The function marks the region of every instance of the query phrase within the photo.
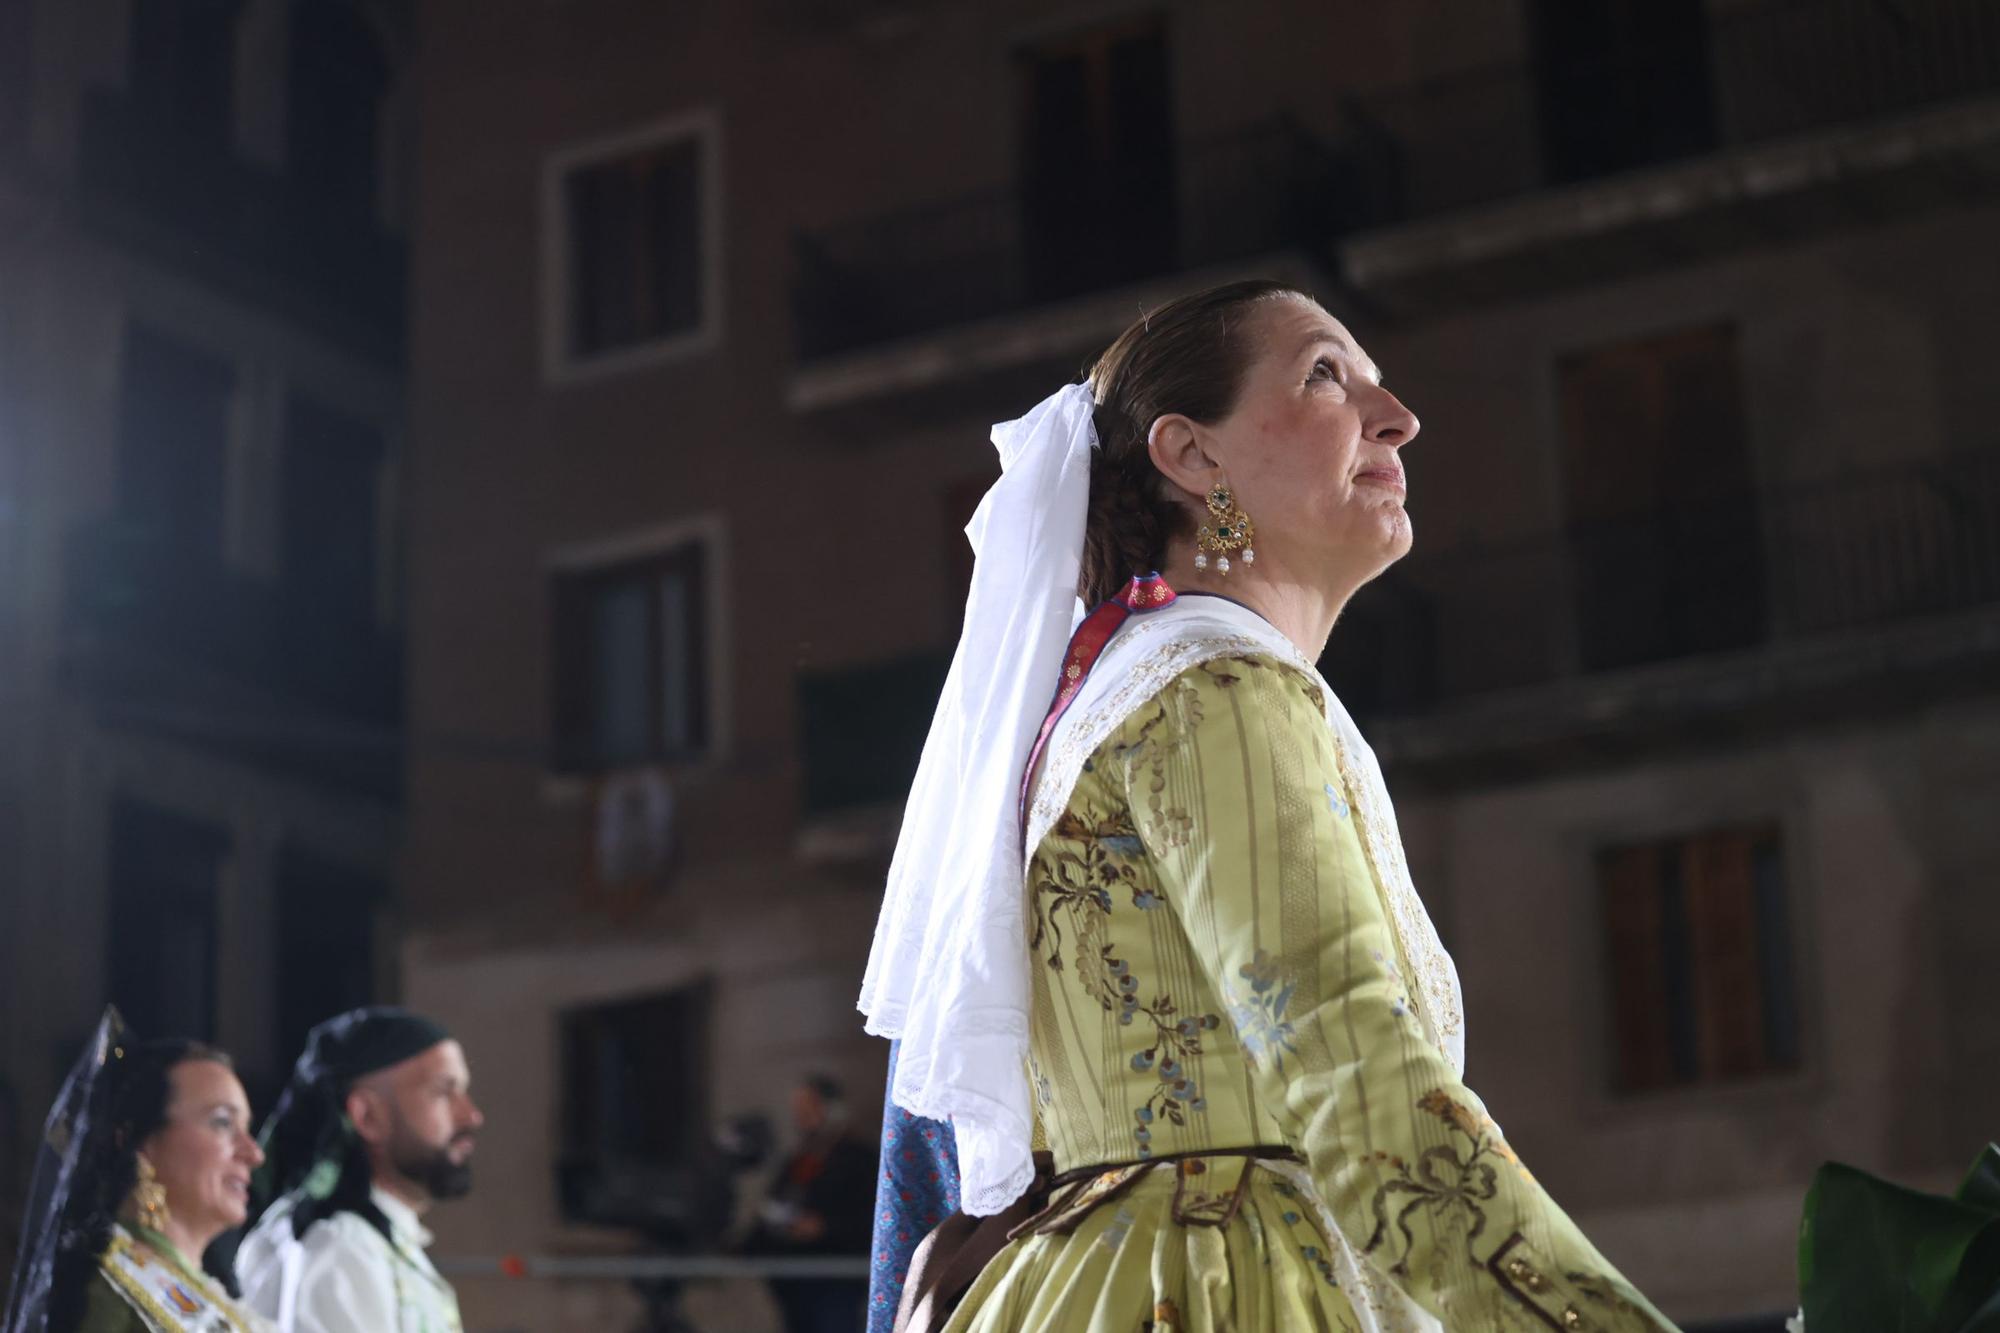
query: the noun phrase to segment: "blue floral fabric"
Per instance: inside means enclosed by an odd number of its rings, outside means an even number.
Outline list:
[[[868,1317],[868,1333],[890,1333],[914,1249],[933,1228],[959,1208],[959,1176],[953,1135],[949,1125],[907,1113],[885,1096],[879,1179],[873,1229]],[[901,1043],[891,1043],[889,1083],[893,1086],[896,1059]]]

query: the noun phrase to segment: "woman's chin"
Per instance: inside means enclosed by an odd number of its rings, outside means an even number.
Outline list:
[[[1384,548],[1388,563],[1392,563],[1406,556],[1413,549],[1414,539],[1413,526],[1406,511],[1399,506],[1385,514]]]

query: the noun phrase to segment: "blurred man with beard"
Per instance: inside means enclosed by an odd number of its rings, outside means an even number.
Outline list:
[[[434,1202],[466,1195],[471,1185],[471,1156],[483,1117],[469,1096],[469,1071],[462,1048],[438,1024],[402,1009],[376,1007],[351,1011],[316,1026],[262,1135],[268,1176],[259,1193],[270,1204],[243,1242],[235,1261],[247,1302],[285,1333],[457,1333],[461,1329],[455,1293],[424,1253],[432,1238],[420,1220]]]

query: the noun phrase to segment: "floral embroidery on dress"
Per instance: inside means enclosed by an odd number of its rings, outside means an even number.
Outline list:
[[[1362,1250],[1371,1255],[1387,1240],[1391,1219],[1388,1209],[1397,1196],[1411,1196],[1394,1215],[1394,1224],[1403,1237],[1402,1252],[1389,1267],[1390,1274],[1409,1277],[1408,1259],[1416,1244],[1409,1219],[1420,1210],[1430,1213],[1435,1226],[1460,1213],[1470,1224],[1466,1234],[1467,1249],[1484,1228],[1486,1218],[1483,1205],[1497,1196],[1497,1177],[1491,1165],[1479,1160],[1485,1153],[1480,1147],[1463,1156],[1448,1145],[1426,1149],[1419,1157],[1415,1171],[1403,1159],[1375,1153],[1373,1160],[1386,1162],[1399,1173],[1378,1188],[1371,1204],[1377,1225]]]
[[[1378,1188],[1370,1204],[1377,1224],[1362,1251],[1373,1254],[1387,1238],[1392,1223],[1403,1237],[1402,1254],[1389,1267],[1392,1274],[1407,1276],[1407,1261],[1415,1243],[1409,1219],[1419,1211],[1428,1212],[1437,1226],[1457,1216],[1468,1224],[1464,1239],[1469,1254],[1487,1219],[1483,1205],[1498,1195],[1498,1174],[1489,1158],[1506,1162],[1526,1177],[1527,1173],[1490,1118],[1475,1113],[1440,1088],[1418,1099],[1418,1108],[1437,1117],[1467,1141],[1465,1152],[1444,1144],[1424,1150],[1413,1165],[1398,1157],[1380,1153],[1370,1154],[1370,1160],[1389,1167],[1396,1173]],[[1391,1218],[1391,1206],[1400,1203]]]
[[[1206,1103],[1187,1065],[1190,1057],[1202,1054],[1201,1033],[1220,1027],[1217,1014],[1182,1015],[1170,994],[1158,994],[1147,1004],[1140,1000],[1140,979],[1106,939],[1116,889],[1143,913],[1156,910],[1166,902],[1150,879],[1138,874],[1144,848],[1127,808],[1107,811],[1084,805],[1061,816],[1037,860],[1035,929],[1030,942],[1052,971],[1064,971],[1066,938],[1071,945],[1074,971],[1083,988],[1126,1027],[1143,1015],[1154,1024],[1153,1042],[1129,1058],[1134,1072],[1155,1072],[1159,1083],[1134,1111],[1133,1137],[1139,1158],[1150,1157],[1154,1123],[1161,1120],[1185,1127],[1187,1114],[1206,1111]]]
[[[1171,1216],[1178,1226],[1225,1226],[1236,1217],[1250,1182],[1250,1167],[1248,1163],[1235,1163],[1241,1173],[1235,1184],[1220,1192],[1212,1192],[1206,1187],[1210,1183],[1206,1178],[1213,1173],[1208,1162],[1199,1156],[1182,1160],[1177,1164]]]
[[[1235,985],[1225,986],[1225,999],[1244,1051],[1253,1064],[1269,1059],[1274,1069],[1282,1074],[1284,1054],[1297,1054],[1295,1026],[1285,1014],[1296,987],[1296,979],[1282,975],[1277,960],[1260,947],[1250,962],[1239,968],[1239,976],[1249,982],[1250,993],[1246,998]]]
[[[1193,833],[1193,819],[1185,809],[1166,806],[1166,761],[1183,745],[1205,716],[1199,692],[1186,680],[1176,680],[1147,706],[1146,714],[1129,743],[1112,747],[1112,754],[1132,772],[1143,762],[1146,770],[1145,788],[1149,822],[1156,843],[1163,849],[1175,849],[1186,845]],[[1168,699],[1186,723],[1168,735],[1163,734],[1169,719]]]
[[[1434,1090],[1419,1100],[1418,1107],[1445,1121],[1467,1137],[1483,1144],[1485,1149],[1510,1164],[1526,1180],[1532,1182],[1534,1178],[1511,1147],[1506,1142],[1497,1125],[1489,1116],[1481,1115],[1475,1116],[1471,1110],[1457,1102],[1442,1090]]]
[[[1371,960],[1381,966],[1395,993],[1390,1004],[1392,1014],[1398,1018],[1410,1018],[1413,1013],[1414,1003],[1408,982],[1397,960],[1386,955],[1380,949],[1369,949]]]
[[[1351,813],[1351,808],[1339,789],[1333,783],[1326,783],[1323,788],[1328,800],[1330,810],[1337,818],[1348,818]]]
[[[1137,1219],[1128,1206],[1120,1205],[1105,1229],[1099,1236],[1099,1243],[1114,1251],[1122,1245]]]
[[[1330,1261],[1317,1246],[1307,1245],[1301,1248],[1301,1256],[1318,1271],[1327,1285],[1338,1288],[1340,1284]]]
[[[1134,1054],[1128,1063],[1135,1072],[1155,1071],[1160,1084],[1133,1113],[1138,1126],[1132,1131],[1140,1158],[1151,1157],[1152,1126],[1161,1117],[1176,1126],[1186,1125],[1186,1114],[1206,1111],[1206,1102],[1186,1065],[1188,1057],[1201,1054],[1201,1032],[1218,1028],[1220,1019],[1214,1014],[1180,1018],[1170,996],[1161,996],[1143,1011],[1155,1021],[1155,1045]]]

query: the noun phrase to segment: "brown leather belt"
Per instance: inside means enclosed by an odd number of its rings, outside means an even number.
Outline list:
[[[1285,1145],[1253,1145],[1245,1147],[1196,1149],[1184,1152],[1155,1154],[1147,1158],[1077,1167],[1052,1176],[1047,1187],[1052,1190],[1108,1172],[1134,1167],[1152,1166],[1164,1162],[1177,1162],[1190,1159],[1217,1158],[1247,1158],[1255,1160],[1284,1160],[1302,1164],[1304,1159],[1293,1149]]]

